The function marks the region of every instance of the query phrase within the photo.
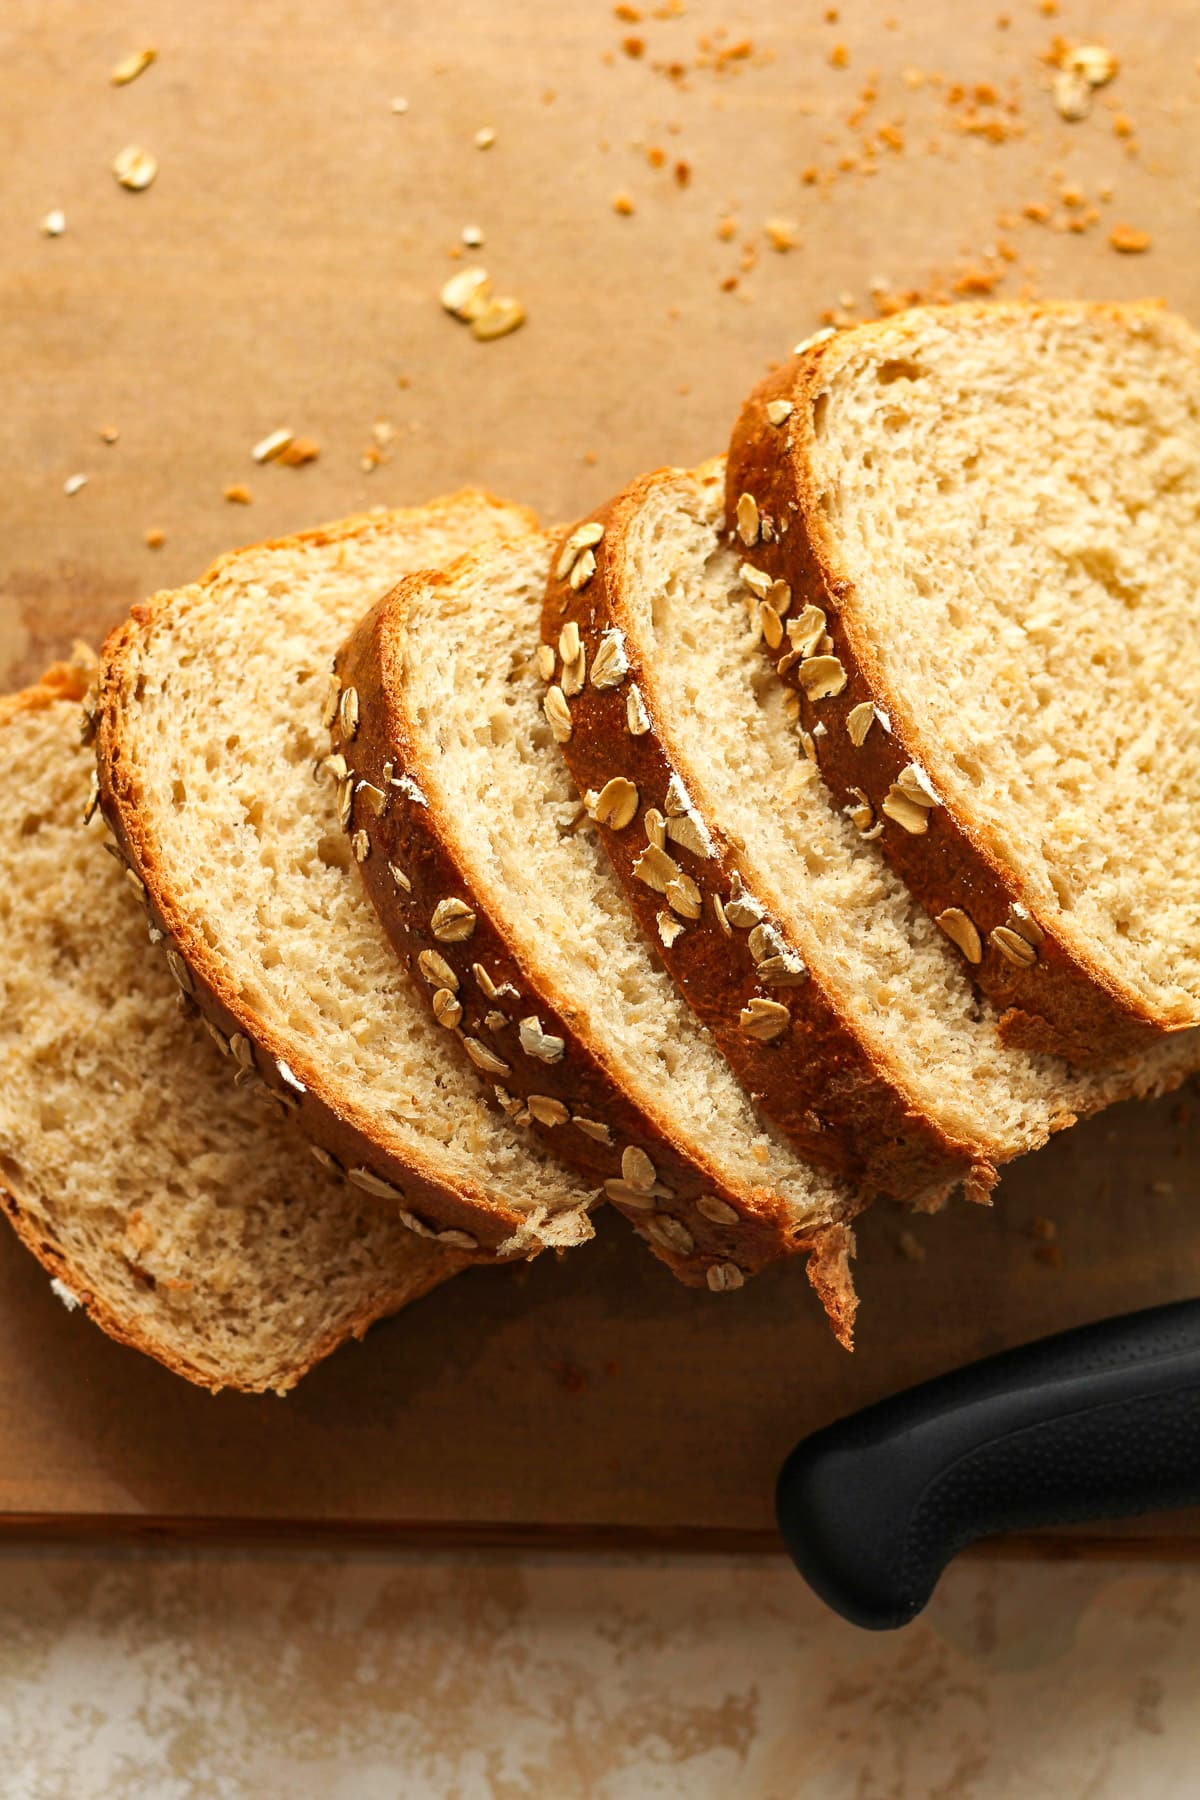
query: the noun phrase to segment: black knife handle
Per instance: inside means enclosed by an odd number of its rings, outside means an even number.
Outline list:
[[[946,1564],[970,1542],[996,1533],[1200,1505],[1200,1301],[1192,1300],[1101,1322],[998,1355],[895,1396],[818,1432],[798,1445],[782,1468],[775,1499],[783,1540],[802,1575],[827,1603],[856,1625],[881,1630],[906,1625],[925,1607]]]

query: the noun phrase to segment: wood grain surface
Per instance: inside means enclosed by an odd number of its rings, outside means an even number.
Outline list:
[[[1200,320],[1200,21],[1192,4],[949,5],[843,3],[835,23],[820,5],[650,4],[639,22],[581,0],[497,4],[146,0],[100,8],[81,0],[9,0],[0,18],[7,95],[0,191],[1,412],[0,680],[23,681],[79,634],[94,642],[145,592],[187,580],[231,545],[474,481],[536,505],[550,521],[586,510],[644,466],[696,460],[722,446],[742,392],[831,306],[867,316],[876,290],[951,294],[994,281],[1000,295],[1161,296]],[[1188,1096],[1094,1120],[1005,1177],[995,1207],[912,1221],[881,1207],[860,1230],[861,1347],[851,1360],[830,1340],[798,1270],[778,1268],[719,1301],[684,1291],[609,1218],[594,1249],[516,1272],[470,1272],[331,1361],[286,1402],[197,1394],[64,1312],[16,1242],[0,1239],[0,1530],[52,1532],[385,1534],[429,1542],[769,1544],[773,1473],[794,1438],[844,1410],[974,1356],[1069,1324],[1199,1291],[1200,1125]],[[478,344],[436,299],[466,226],[484,232],[476,260],[528,310],[522,330]],[[1043,57],[1054,35],[1112,44],[1122,67],[1083,122],[1058,118]],[[1177,1518],[1054,1539],[1048,1548],[1200,1546],[1200,1521]],[[320,459],[302,468],[254,465],[250,446],[279,425],[319,441]],[[158,155],[155,185],[131,194],[110,173],[114,155],[132,142]],[[111,66],[146,43],[159,60],[128,88],[109,85]],[[1122,256],[1108,242],[1118,224],[1150,233],[1147,252]],[[379,421],[391,431],[380,467],[361,467]],[[1062,1266],[1031,1231],[1053,1219]],[[60,238],[38,230],[52,208],[67,218]],[[221,498],[231,482],[253,491],[244,509]],[[926,1253],[916,1262],[898,1249],[902,1230]]]

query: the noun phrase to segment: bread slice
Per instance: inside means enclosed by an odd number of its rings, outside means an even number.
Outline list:
[[[443,573],[404,579],[357,627],[339,658],[332,760],[337,778],[355,783],[358,797],[349,825],[367,889],[394,943],[417,967],[445,1039],[475,1064],[501,1107],[606,1193],[680,1279],[722,1292],[782,1253],[817,1249],[813,1273],[844,1332],[852,1310],[841,1271],[856,1199],[849,1190],[814,1172],[757,1116],[704,1028],[694,1019],[636,926],[555,744],[537,664],[539,622],[553,539],[532,533],[480,550]]]
[[[435,1286],[468,1258],[417,1239],[384,1209],[316,1166],[303,1141],[249,1090],[233,1091],[216,1047],[180,1016],[178,992],[162,958],[147,953],[145,920],[105,847],[100,820],[83,827],[92,759],[79,743],[79,704],[88,670],[59,665],[33,690],[0,701],[0,734],[10,775],[0,797],[0,1206],[69,1306],[81,1303],[101,1329],[203,1387],[285,1392],[336,1346]]]
[[[1200,871],[1193,805],[1200,776],[1200,661],[1194,609],[1200,574],[1200,337],[1158,307],[1072,304],[934,307],[814,340],[757,388],[739,419],[730,453],[727,521],[750,564],[791,587],[793,617],[807,605],[823,609],[838,671],[804,701],[808,725],[824,724],[819,765],[840,801],[871,810],[883,853],[947,934],[968,971],[1002,1008],[1008,1039],[1089,1062],[1119,1059],[1166,1034],[1200,1026]],[[778,652],[800,692],[814,679],[783,639]]]
[[[547,591],[542,640],[557,652],[548,704],[578,783],[600,793],[616,778],[637,795],[618,818],[600,803],[604,844],[643,923],[660,929],[662,958],[766,1114],[811,1158],[846,1178],[920,1204],[933,1204],[961,1179],[977,1198],[989,1191],[999,1166],[1108,1100],[1174,1083],[1200,1061],[1200,1036],[1162,1044],[1130,1075],[1086,1077],[1061,1062],[1005,1045],[953,946],[908,894],[857,821],[834,804],[811,759],[827,739],[797,732],[796,707],[762,655],[759,583],[723,539],[724,468],[719,459],[694,472],[667,470],[635,482],[607,511],[567,537]],[[794,634],[820,656],[821,621],[791,611]],[[568,682],[561,662],[578,631],[587,681]]]
[[[154,923],[171,940],[173,969],[236,1062],[239,1080],[266,1083],[352,1185],[392,1206],[414,1229],[484,1256],[512,1257],[588,1239],[591,1196],[536,1143],[493,1113],[396,959],[362,891],[339,820],[339,793],[312,778],[329,742],[322,712],[336,646],[370,601],[406,571],[451,560],[465,547],[529,529],[530,514],[466,492],[423,508],[371,516],[226,557],[199,583],[141,605],[106,645],[97,700],[101,803]]]

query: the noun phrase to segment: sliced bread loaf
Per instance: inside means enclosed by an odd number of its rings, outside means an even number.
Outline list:
[[[782,614],[813,662],[830,662],[817,609],[795,612],[728,548],[723,535],[724,469],[719,459],[692,473],[669,469],[636,482],[605,512],[567,536],[549,584],[542,627],[550,686],[547,708],[577,781],[585,791],[614,866],[647,929],[659,933],[662,958],[760,1105],[815,1163],[900,1198],[930,1205],[961,1179],[978,1198],[992,1186],[999,1166],[1109,1099],[1174,1083],[1200,1060],[1200,1035],[1162,1044],[1129,1075],[1090,1078],[1000,1041],[994,1012],[976,995],[959,955],[883,861],[855,805],[849,817],[832,799],[813,764],[826,740],[798,730],[796,706],[761,655],[758,639],[783,633]],[[604,798],[614,782],[624,800],[619,811]]]
[[[1200,774],[1200,666],[1195,619],[1200,567],[1200,338],[1158,307],[1071,304],[934,307],[813,340],[755,390],[735,429],[728,470],[727,523],[742,554],[766,579],[788,584],[793,618],[810,606],[823,612],[831,646],[815,668],[784,635],[773,656],[801,697],[810,729],[821,722],[820,769],[840,800],[871,816],[884,854],[946,933],[964,967],[1003,1009],[1008,1040],[1089,1062],[1119,1059],[1164,1035],[1200,1025],[1200,897],[1194,805]]]
[[[59,665],[37,689],[0,701],[0,735],[9,768],[21,770],[0,794],[0,1206],[69,1307],[79,1302],[106,1332],[204,1387],[285,1392],[321,1357],[447,1277],[468,1258],[418,1239],[387,1211],[324,1172],[261,1092],[233,1091],[216,1047],[179,1014],[181,998],[163,959],[147,951],[145,918],[105,848],[101,822],[83,823],[92,763],[79,741],[78,718],[86,671]]]
[[[495,1115],[392,952],[360,885],[338,817],[355,799],[312,778],[329,740],[322,712],[334,650],[369,602],[406,571],[451,560],[465,547],[529,529],[529,514],[468,493],[422,508],[367,518],[226,557],[200,583],[140,605],[106,645],[98,696],[100,802],[155,926],[170,939],[172,968],[237,1064],[239,1081],[267,1083],[347,1180],[450,1246],[506,1257],[586,1240],[591,1196],[530,1138]]]
[[[503,1110],[604,1190],[679,1277],[723,1292],[775,1257],[799,1250],[815,1252],[809,1268],[843,1336],[849,1333],[852,1301],[844,1273],[854,1195],[801,1162],[781,1135],[759,1119],[708,1034],[692,1016],[636,925],[555,744],[556,721],[544,713],[537,634],[553,539],[534,533],[477,551],[445,573],[409,576],[360,623],[338,659],[331,765],[336,780],[354,784],[355,804],[347,823],[367,889],[392,939],[417,971],[446,1042],[470,1058]],[[599,812],[632,802],[611,790]]]

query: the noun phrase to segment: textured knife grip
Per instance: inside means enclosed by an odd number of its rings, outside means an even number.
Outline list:
[[[979,1363],[878,1404],[803,1441],[784,1464],[777,1491],[777,1513],[784,1540],[801,1573],[829,1604],[857,1625],[881,1630],[906,1624],[921,1611],[948,1561],[969,1542],[998,1533],[1200,1504],[1200,1301],[1190,1301],[1085,1327]]]

